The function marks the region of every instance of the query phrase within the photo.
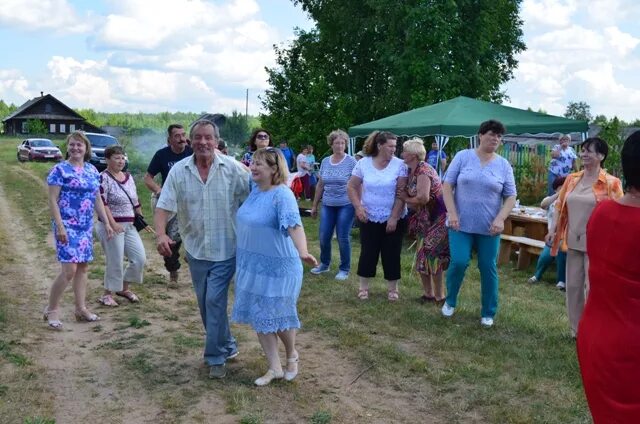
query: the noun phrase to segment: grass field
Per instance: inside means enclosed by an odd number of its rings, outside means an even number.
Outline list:
[[[391,305],[386,299],[386,288],[380,271],[370,287],[370,301],[362,302],[356,298],[357,280],[354,271],[346,282],[335,281],[338,248],[334,244],[332,272],[316,276],[306,273],[298,308],[305,333],[310,336],[302,351],[322,346],[335,352],[328,363],[316,365],[328,368],[348,364],[381,393],[375,402],[395,403],[385,392],[429,405],[435,422],[544,423],[581,423],[590,421],[581,384],[574,343],[569,334],[563,294],[555,289],[551,272],[547,276],[548,284],[529,285],[525,282],[532,271],[520,272],[510,265],[500,268],[500,304],[494,328],[480,328],[479,275],[474,261],[469,267],[454,318],[445,320],[434,305],[421,305],[417,300],[421,293],[419,278],[412,271],[413,253],[407,245],[402,258],[403,273],[399,302]],[[184,374],[180,357],[201,355],[201,331],[194,296],[176,297],[166,293],[164,276],[148,271],[139,293],[148,301],[113,316],[114,328],[99,325],[93,328],[99,337],[111,336],[93,350],[106,361],[122,358],[112,372],[133,380],[145,399],[157,403],[170,412],[166,422],[208,422],[186,414],[203,399],[203,391],[215,393],[222,400],[226,413],[245,423],[278,422],[272,414],[280,408],[301,411],[299,422],[325,423],[348,422],[348,415],[326,390],[309,384],[289,385],[278,384],[267,390],[255,389],[250,382],[262,371],[263,361],[258,352],[247,356],[240,370],[229,377],[222,388],[206,380],[174,385]],[[25,393],[46,370],[34,366],[36,351],[21,349],[19,334],[41,324],[17,316],[13,296],[0,284],[0,415],[45,420],[52,407],[42,390],[18,398],[12,393]],[[34,251],[46,261],[54,262],[54,251],[44,243],[50,226],[43,180],[51,164],[18,163],[15,158],[16,139],[0,139],[0,179],[9,203],[28,214],[34,236]],[[316,221],[303,217],[311,253],[319,256]],[[99,294],[103,263],[100,258],[91,267],[91,277],[98,282],[91,295]],[[149,217],[147,190],[139,179],[138,192]],[[0,252],[0,268],[17,260],[8,252]],[[357,263],[359,246],[354,229],[352,267]],[[250,332],[238,333],[240,346],[254,339]],[[161,321],[169,330],[157,332],[157,323]],[[0,242],[5,243],[10,234],[0,232]],[[377,405],[363,405],[375,413]],[[191,315],[182,327],[184,315]]]

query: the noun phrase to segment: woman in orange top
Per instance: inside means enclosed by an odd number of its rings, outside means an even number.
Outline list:
[[[620,198],[623,194],[621,183],[619,179],[607,173],[602,167],[608,153],[608,144],[597,136],[586,140],[582,143],[580,155],[584,170],[568,175],[560,192],[556,206],[556,227],[551,226],[547,235],[547,242],[553,240],[551,255],[556,256],[559,249],[567,252],[566,279],[566,302],[572,337],[577,337],[578,325],[582,313],[589,284],[588,277],[588,269],[589,263],[586,251],[586,229],[587,223],[595,206],[603,200]]]

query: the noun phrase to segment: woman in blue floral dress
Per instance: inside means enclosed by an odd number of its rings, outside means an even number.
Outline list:
[[[59,329],[63,326],[60,320],[59,304],[64,291],[68,284],[72,281],[75,298],[75,316],[78,321],[97,321],[99,317],[87,310],[85,302],[87,282],[88,262],[93,261],[93,215],[95,210],[103,222],[108,223],[106,212],[99,194],[99,174],[95,167],[88,162],[91,156],[90,142],[82,132],[77,131],[67,136],[67,149],[68,159],[55,165],[50,172],[47,179],[49,187],[49,206],[51,211],[53,232],[56,242],[57,259],[61,264],[61,272],[52,284],[48,305],[44,312],[44,318],[51,328]],[[112,227],[105,224],[108,238],[113,236]]]
[[[236,221],[237,246],[235,288],[235,299],[231,320],[240,323],[250,324],[257,333],[261,345],[267,357],[269,368],[266,374],[255,381],[256,385],[263,386],[275,379],[294,380],[298,371],[298,353],[295,347],[296,329],[301,328],[296,305],[302,284],[303,270],[301,260],[312,266],[318,265],[316,259],[308,253],[306,239],[296,200],[292,192],[286,185],[288,170],[285,158],[278,149],[268,147],[255,151],[251,165],[252,180],[257,184],[238,211]],[[286,350],[287,366],[283,371],[278,352],[278,337],[282,340]]]

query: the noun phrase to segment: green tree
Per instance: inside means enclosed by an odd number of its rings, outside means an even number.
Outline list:
[[[230,145],[239,146],[246,142],[249,137],[249,128],[246,117],[235,109],[231,115],[226,117],[225,124],[220,129],[221,137],[229,143]]]
[[[566,109],[564,116],[571,119],[586,121],[590,122],[593,118],[590,111],[590,107],[584,100],[579,102],[569,102]]]
[[[619,177],[622,177],[621,158],[621,150],[624,143],[623,134],[623,129],[625,125],[616,117],[601,124],[602,128],[598,136],[599,137],[606,141],[609,147],[609,152],[605,164],[605,168],[612,174]]]
[[[333,0],[293,0],[317,23],[311,31],[298,30],[292,43],[287,46],[275,46],[276,67],[267,69],[270,87],[261,100],[267,113],[263,118],[263,124],[280,138],[287,138],[294,146],[320,140],[332,129],[352,125],[462,95],[499,102],[505,96],[500,90],[501,84],[510,79],[517,62],[514,56],[524,49],[518,6],[522,0],[468,0],[446,1],[411,0],[400,2],[389,0],[366,0],[358,3]]]
[[[26,121],[26,129],[28,134],[37,135],[43,135],[47,133],[47,127],[45,123],[41,120],[37,119],[30,119]]]

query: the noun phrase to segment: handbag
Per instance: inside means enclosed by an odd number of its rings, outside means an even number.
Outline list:
[[[109,175],[118,185],[125,194],[131,203],[134,208],[134,219],[133,224],[137,231],[139,232],[146,229],[152,230],[148,223],[144,219],[143,215],[135,212],[135,206],[130,196],[119,181],[115,179],[115,177],[107,171],[104,172]]]

